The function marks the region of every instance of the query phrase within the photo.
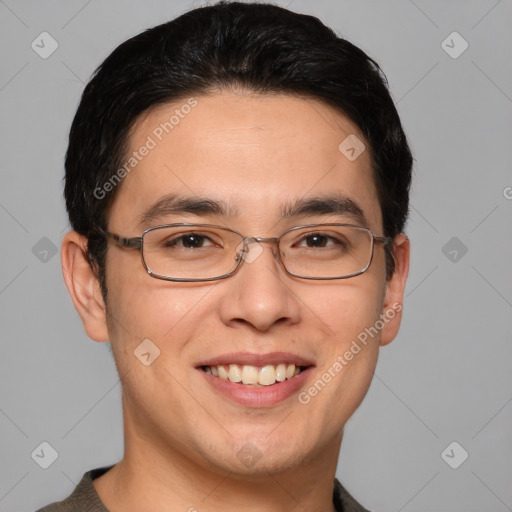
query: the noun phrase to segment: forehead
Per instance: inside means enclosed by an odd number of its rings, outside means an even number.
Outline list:
[[[240,218],[249,216],[264,225],[282,214],[284,206],[305,198],[337,194],[351,199],[362,208],[372,228],[379,229],[381,217],[367,143],[355,124],[335,109],[317,100],[281,94],[265,95],[240,95],[224,92],[214,94],[187,98],[155,108],[143,115],[134,126],[129,137],[129,149],[124,157],[124,163],[131,163],[112,207],[111,222],[126,227],[138,225],[142,213],[164,196],[170,194],[208,198],[228,204],[227,215]]]

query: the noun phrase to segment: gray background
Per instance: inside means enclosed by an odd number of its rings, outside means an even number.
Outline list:
[[[374,57],[386,73],[416,159],[410,220],[406,229],[412,243],[412,261],[404,308],[404,322],[398,338],[381,352],[377,373],[367,398],[347,426],[337,476],[367,507],[380,511],[503,511],[512,509],[512,374],[510,370],[512,357],[512,172],[512,2],[504,0],[454,1],[399,0],[383,1],[286,0],[278,4],[318,17]],[[120,385],[107,344],[92,343],[86,336],[63,283],[57,249],[68,226],[62,196],[63,159],[67,135],[83,87],[97,65],[122,41],[146,28],[168,20],[202,2],[182,1],[24,1],[0,0],[0,77],[1,161],[0,220],[2,239],[0,275],[1,336],[0,457],[0,510],[7,512],[29,511],[67,495],[86,470],[119,461],[123,451]],[[42,469],[30,455],[44,440],[54,447],[59,457],[48,469]],[[44,60],[30,46],[43,30],[49,32],[60,46]],[[461,445],[448,453],[452,466],[460,462],[463,448],[470,456],[458,469],[452,469],[440,455],[453,440]],[[444,50],[459,53],[464,42],[456,37],[441,43],[456,30],[470,46],[456,59]]]

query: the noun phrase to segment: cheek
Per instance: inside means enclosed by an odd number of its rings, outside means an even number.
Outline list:
[[[343,281],[311,289],[305,297],[305,302],[318,317],[330,337],[338,340],[340,349],[350,339],[357,336],[365,328],[375,323],[381,313],[385,295],[385,283],[380,272],[373,272],[369,269],[365,274]]]
[[[377,361],[380,338],[380,331],[374,327],[381,316],[385,285],[382,281],[382,275],[367,273],[363,275],[330,287],[325,287],[314,296],[309,297],[314,311],[325,334],[322,359],[322,363],[318,370],[317,379],[302,397],[302,403],[309,403],[314,411],[327,411],[324,421],[333,425],[343,424],[361,403],[370,385]]]
[[[192,283],[180,284],[152,278],[146,272],[134,253],[133,258],[112,258],[107,278],[109,310],[108,323],[109,333],[113,348],[118,357],[118,363],[125,368],[137,363],[133,355],[134,351],[142,341],[148,339],[152,341],[160,351],[159,363],[179,360],[187,344],[199,327],[204,331],[211,327],[205,323],[212,321],[207,315],[212,311],[212,305],[208,298],[216,284]]]
[[[144,339],[160,338],[159,333],[169,330],[181,310],[185,308],[185,304],[176,300],[172,301],[175,307],[169,307],[170,299],[164,300],[169,294],[170,283],[152,278],[147,274],[140,259],[140,255],[126,251],[122,255],[113,250],[107,259],[106,283],[108,288],[109,330],[110,336],[113,341],[123,340],[123,347],[130,346],[135,343],[139,343]]]

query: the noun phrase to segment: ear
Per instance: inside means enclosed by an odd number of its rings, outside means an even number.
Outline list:
[[[83,323],[87,335],[92,339],[100,342],[109,340],[106,317],[106,309],[98,280],[86,257],[87,238],[72,230],[64,236],[61,249],[62,270],[65,283],[75,307]]]
[[[401,323],[402,315],[404,292],[409,269],[410,251],[410,243],[408,237],[402,233],[395,237],[393,250],[395,258],[395,269],[394,273],[387,283],[386,288],[385,299],[382,313],[384,322],[384,326],[381,331],[381,346],[387,345],[396,337]]]

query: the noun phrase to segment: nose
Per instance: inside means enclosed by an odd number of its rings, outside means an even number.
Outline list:
[[[242,263],[236,274],[226,281],[227,287],[220,306],[222,320],[227,325],[247,324],[260,331],[266,331],[277,323],[293,325],[300,320],[300,302],[292,290],[294,284],[280,264],[276,244],[262,244],[256,241],[252,241],[247,246],[247,250]]]

